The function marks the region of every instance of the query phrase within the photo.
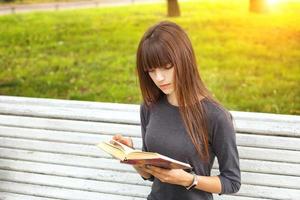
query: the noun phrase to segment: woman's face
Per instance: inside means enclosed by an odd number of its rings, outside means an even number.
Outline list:
[[[154,70],[149,70],[148,73],[155,84],[161,91],[167,95],[174,93],[174,69],[173,65],[169,64],[168,63],[165,67],[157,68],[152,69]]]

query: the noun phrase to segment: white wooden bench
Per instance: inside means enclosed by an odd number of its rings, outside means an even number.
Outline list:
[[[150,191],[150,182],[143,180],[129,165],[121,164],[94,146],[98,141],[109,140],[116,132],[133,137],[136,147],[141,148],[139,113],[139,105],[133,105],[61,100],[0,96],[0,200],[38,200],[57,199],[80,200],[144,200]],[[253,200],[280,199],[300,200],[300,116],[279,115],[258,113],[240,112],[232,112],[237,130],[237,139],[242,175],[242,187],[236,195],[214,195],[215,200]],[[218,165],[217,160],[213,167],[213,175],[218,174]]]

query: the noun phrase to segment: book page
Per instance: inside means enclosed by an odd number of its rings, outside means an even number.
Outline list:
[[[111,155],[116,158],[122,160],[125,158],[124,150],[119,147],[108,142],[101,142],[96,146],[98,147]]]
[[[122,144],[122,143],[112,139],[112,141],[115,143],[112,145],[119,146],[121,149],[122,147],[122,149],[126,155],[127,155],[132,152],[142,152],[140,150],[136,150],[131,148],[124,144]]]

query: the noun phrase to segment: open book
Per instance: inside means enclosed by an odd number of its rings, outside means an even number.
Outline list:
[[[113,144],[109,142],[101,142],[96,146],[98,147],[111,155],[116,158],[120,160],[121,163],[131,164],[133,165],[138,164],[142,164],[146,165],[147,164],[163,168],[170,169],[192,169],[192,167],[188,164],[168,157],[154,152],[145,152],[140,150],[136,150],[129,147],[115,140],[111,140],[115,143]]]

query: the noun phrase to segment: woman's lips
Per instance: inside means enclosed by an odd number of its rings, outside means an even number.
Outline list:
[[[172,84],[163,84],[165,85],[160,85],[160,88],[164,89],[171,85]]]

